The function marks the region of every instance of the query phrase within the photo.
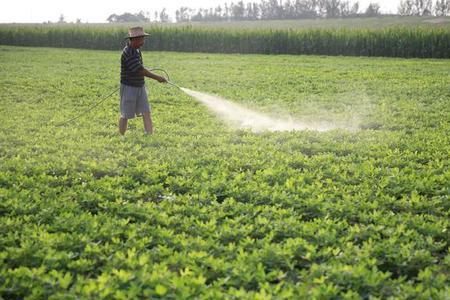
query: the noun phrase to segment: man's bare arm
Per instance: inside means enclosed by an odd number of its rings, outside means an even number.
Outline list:
[[[140,72],[139,70],[139,75],[148,77],[153,79],[161,83],[167,83],[167,79],[152,72],[145,68],[143,68]]]

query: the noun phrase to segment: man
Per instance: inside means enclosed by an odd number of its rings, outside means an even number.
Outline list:
[[[129,29],[128,42],[122,53],[121,60],[121,66],[120,107],[121,115],[119,121],[119,131],[123,136],[126,132],[128,120],[133,118],[137,115],[143,115],[144,127],[146,134],[153,134],[153,128],[148,99],[145,87],[145,77],[151,78],[161,83],[165,83],[168,81],[163,77],[151,72],[144,67],[140,49],[144,44],[145,37],[150,34],[145,33],[142,27],[134,27]]]

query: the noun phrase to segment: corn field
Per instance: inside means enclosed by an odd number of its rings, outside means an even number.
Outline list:
[[[336,55],[355,56],[369,56],[419,58],[450,58],[450,30],[445,28],[398,27],[380,29],[314,29],[292,30],[256,29],[215,29],[184,27],[170,27],[150,26],[144,29],[151,34],[143,50],[164,51],[231,53],[290,54]],[[123,27],[112,27],[69,25],[64,26],[52,25],[30,25],[26,26],[12,25],[2,25],[0,29],[0,44],[8,45],[57,47],[112,50],[120,49],[124,46],[127,29]]]

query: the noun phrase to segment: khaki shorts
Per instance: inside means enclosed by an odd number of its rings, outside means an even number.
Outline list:
[[[131,119],[142,114],[150,111],[150,107],[145,86],[139,87],[135,87],[123,84],[120,84],[120,109],[121,117],[125,119]]]

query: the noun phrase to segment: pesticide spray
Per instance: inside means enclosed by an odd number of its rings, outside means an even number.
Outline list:
[[[226,99],[213,95],[196,91],[181,87],[171,81],[167,72],[163,69],[157,68],[159,69],[152,69],[152,71],[158,70],[164,72],[167,79],[167,83],[179,89],[206,106],[213,112],[236,128],[245,129],[249,129],[254,132],[269,131],[293,131],[306,130],[325,131],[337,128],[331,124],[319,123],[307,123],[298,121],[291,118],[283,119],[277,119],[249,109]]]
[[[233,126],[240,129],[249,129],[254,132],[269,131],[273,132],[278,131],[297,131],[308,130],[319,131],[321,132],[341,128],[350,130],[353,128],[338,126],[336,124],[324,122],[303,122],[289,117],[281,119],[272,117],[252,110],[244,107],[238,104],[218,96],[213,95],[196,91],[181,87],[170,81],[170,77],[166,71],[162,69],[152,69],[164,72],[167,78],[167,83],[179,89],[206,106],[213,112],[221,118]]]
[[[254,132],[269,131],[291,131],[308,130],[325,131],[335,129],[330,124],[314,124],[301,122],[291,118],[283,119],[278,119],[249,109],[225,99],[212,95],[184,88],[179,88],[190,96],[202,103],[224,120],[228,122],[233,126],[243,129],[249,129]]]

